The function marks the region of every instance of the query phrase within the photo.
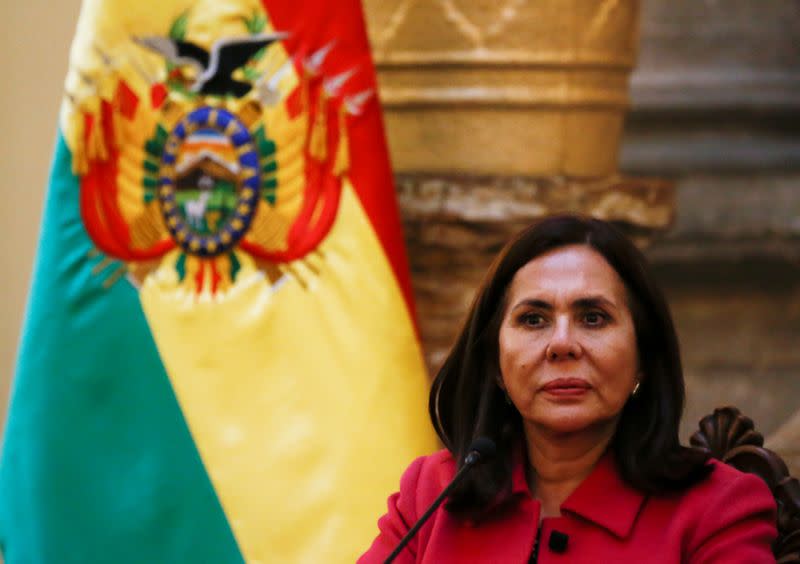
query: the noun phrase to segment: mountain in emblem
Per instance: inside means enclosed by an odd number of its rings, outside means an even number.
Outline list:
[[[215,152],[207,149],[202,149],[198,151],[181,157],[176,167],[176,171],[178,175],[182,175],[187,171],[195,168],[202,163],[214,163],[218,167],[226,171],[235,178],[241,169],[238,162],[229,162]]]

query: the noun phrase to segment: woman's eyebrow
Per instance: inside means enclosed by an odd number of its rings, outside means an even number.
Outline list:
[[[572,302],[571,306],[576,309],[587,309],[603,307],[617,308],[616,304],[607,298],[601,295],[589,296],[577,299]],[[522,307],[529,307],[547,311],[551,311],[555,309],[551,303],[540,299],[530,298],[521,301],[513,306],[512,311]]]
[[[598,295],[596,296],[591,296],[578,299],[572,302],[572,307],[580,309],[587,309],[601,307],[610,307],[615,308],[616,306],[612,301],[602,296]]]
[[[531,307],[550,311],[554,309],[553,305],[545,301],[538,299],[526,299],[517,303],[512,309],[512,311],[524,306],[527,307]]]

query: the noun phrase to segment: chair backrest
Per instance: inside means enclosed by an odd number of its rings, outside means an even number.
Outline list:
[[[763,447],[764,437],[754,429],[753,421],[740,413],[736,407],[728,407],[716,408],[713,414],[705,416],[699,423],[699,430],[692,435],[690,442],[693,446],[708,450],[712,456],[742,471],[758,475],[767,483],[776,500],[778,512],[777,524],[778,536],[773,546],[773,552],[779,564],[800,563],[800,484],[796,478],[791,477],[783,460],[774,452]]]

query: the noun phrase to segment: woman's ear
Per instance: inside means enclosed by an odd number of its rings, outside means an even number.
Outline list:
[[[495,381],[498,387],[505,392],[506,388],[500,371],[499,368],[495,371]]]

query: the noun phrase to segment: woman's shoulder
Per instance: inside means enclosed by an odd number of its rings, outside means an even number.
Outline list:
[[[420,517],[440,494],[455,474],[456,466],[452,455],[446,450],[441,450],[432,454],[415,459],[404,472],[400,480],[399,491],[391,495],[388,502],[389,512],[383,519],[396,513],[400,520],[409,528]],[[424,531],[418,536],[425,537]]]
[[[703,554],[718,551],[724,552],[725,543],[739,542],[744,546],[754,550],[769,545],[776,536],[776,503],[765,481],[756,475],[740,471],[722,462],[713,459],[706,463],[714,467],[707,477],[673,498],[672,502],[662,508],[670,510],[671,521],[687,532],[687,546],[691,554]]]
[[[359,563],[383,562],[404,536],[440,493],[455,474],[455,461],[447,450],[442,450],[432,454],[415,459],[404,472],[401,478],[399,491],[392,494],[387,501],[387,512],[378,521],[379,534],[368,551],[359,559]],[[437,517],[433,517],[417,534],[409,545],[409,551],[405,556],[424,550],[431,528]]]
[[[419,457],[412,462],[403,474],[400,483],[400,494],[415,492],[416,496],[434,499],[454,476],[456,471],[455,461],[451,453],[445,448],[429,455]]]
[[[675,516],[689,525],[687,543],[688,551],[701,561],[715,561],[716,555],[722,558],[734,545],[742,555],[742,562],[761,562],[764,554],[769,555],[769,547],[776,537],[776,502],[765,481],[756,475],[740,471],[717,460],[711,460],[707,463],[715,467],[708,477],[686,491]]]
[[[764,500],[770,500],[774,502],[766,482],[755,474],[744,472],[716,459],[711,459],[707,462],[713,469],[707,477],[696,484],[686,492],[689,497],[716,498],[725,498],[730,496],[732,492],[748,492]]]
[[[712,471],[703,479],[681,492],[665,496],[680,506],[689,507],[692,513],[700,512],[706,514],[713,508],[718,511],[722,507],[728,506],[734,508],[738,506],[774,508],[775,501],[765,481],[754,474],[743,472],[716,459],[710,459],[706,464],[712,467]]]

